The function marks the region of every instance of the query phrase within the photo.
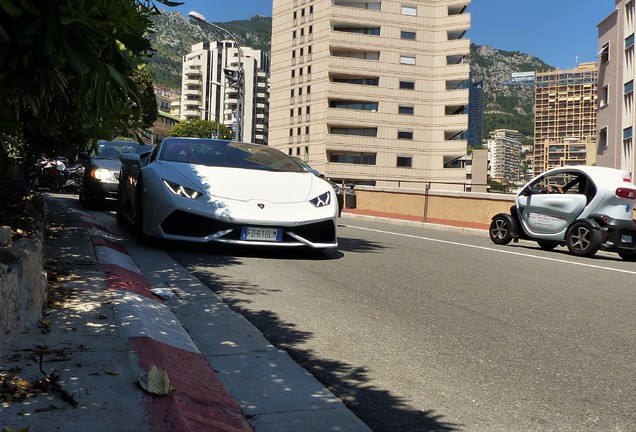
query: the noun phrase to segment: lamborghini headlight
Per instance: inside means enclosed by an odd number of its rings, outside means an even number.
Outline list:
[[[318,208],[329,205],[331,201],[331,192],[325,192],[319,196],[314,198],[309,201],[312,205]]]
[[[196,190],[186,187],[175,182],[170,181],[165,179],[162,180],[170,192],[174,194],[185,198],[196,199],[204,194]]]

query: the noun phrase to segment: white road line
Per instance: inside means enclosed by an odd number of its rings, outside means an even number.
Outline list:
[[[546,257],[506,250],[497,249],[488,247],[473,245],[450,241],[394,232],[350,225],[344,225],[345,227],[350,228],[373,232],[422,240],[477,249],[494,252],[514,255],[549,261],[574,265],[578,266],[629,274],[636,275],[636,271],[627,270],[591,264],[575,262],[556,258]]]

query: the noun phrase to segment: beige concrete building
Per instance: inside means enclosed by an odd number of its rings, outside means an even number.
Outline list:
[[[458,161],[466,152],[467,113],[469,74],[468,56],[471,42],[464,37],[470,26],[470,15],[465,11],[471,0],[417,0],[408,2],[388,0],[273,0],[272,59],[270,102],[269,144],[289,154],[301,157],[333,180],[368,185],[421,188],[430,181],[433,189],[463,189],[467,174]]]
[[[598,132],[597,161],[598,165],[612,167],[626,170],[634,174],[636,167],[633,139],[634,117],[634,80],[636,76],[634,65],[634,41],[635,27],[634,23],[635,5],[633,0],[616,0],[614,10],[602,21],[598,25],[598,42],[599,46],[598,63],[599,74],[598,91]]]
[[[184,56],[183,63],[182,92],[180,115],[184,120],[203,119],[220,122],[229,127],[236,127],[236,112],[239,101],[239,92],[231,87],[223,69],[237,69],[239,53],[234,41],[226,41],[204,42],[192,46],[191,52]],[[241,140],[262,144],[268,144],[267,131],[269,111],[268,104],[269,57],[261,51],[246,47],[241,47],[241,61],[243,68],[243,92]]]
[[[580,63],[576,69],[568,70],[556,70],[536,73],[535,92],[534,157],[534,172],[536,176],[547,169],[561,166],[594,164],[596,157],[593,144],[596,140],[597,85],[598,71],[595,63]],[[588,155],[587,147],[591,142],[591,151]]]
[[[522,153],[522,134],[516,130],[502,129],[498,129],[491,132],[487,144],[491,179],[501,183],[518,182],[523,180],[521,153]]]

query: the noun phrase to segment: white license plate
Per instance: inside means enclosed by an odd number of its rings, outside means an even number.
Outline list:
[[[262,241],[277,242],[282,240],[282,230],[270,228],[245,227],[242,229],[241,238],[242,240],[253,241]]]
[[[621,242],[624,243],[631,243],[632,241],[632,236],[630,235],[621,235]]]

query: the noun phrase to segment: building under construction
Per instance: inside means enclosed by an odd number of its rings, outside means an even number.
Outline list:
[[[596,63],[581,63],[576,70],[557,70],[546,72],[537,72],[535,76],[535,113],[534,136],[534,173],[537,175],[550,168],[565,166],[594,164],[596,160],[596,140],[597,88],[598,72]]]

